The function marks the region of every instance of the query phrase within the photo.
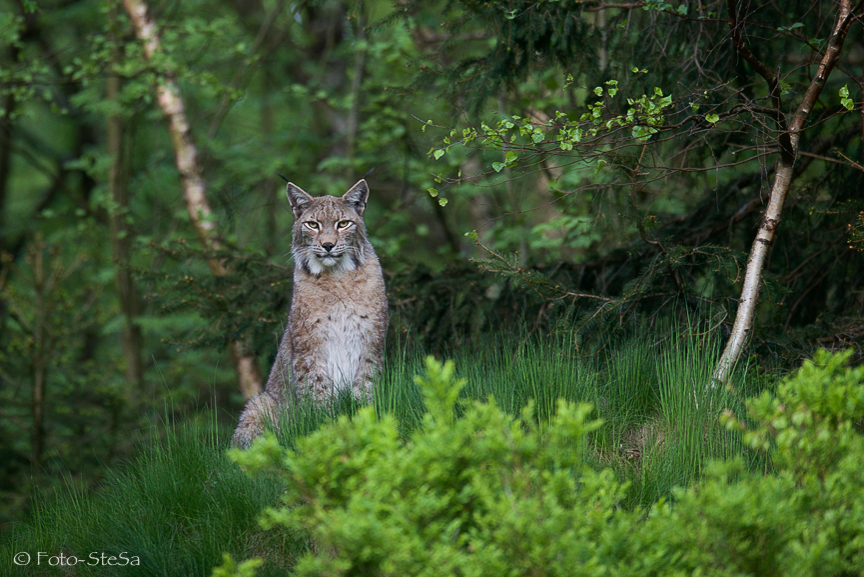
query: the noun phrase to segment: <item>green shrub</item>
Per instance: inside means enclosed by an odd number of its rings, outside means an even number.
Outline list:
[[[529,403],[520,420],[507,415],[493,403],[457,401],[464,382],[453,378],[453,364],[426,359],[426,377],[416,377],[428,409],[421,426],[403,443],[394,417],[377,417],[372,407],[361,409],[352,421],[345,417],[298,441],[295,450],[281,449],[272,437],[258,440],[248,452],[232,451],[231,458],[251,470],[274,467],[288,482],[283,507],[265,511],[263,524],[308,531],[315,545],[295,568],[300,575],[776,575],[861,575],[864,568],[864,440],[859,429],[864,412],[864,368],[847,368],[848,354],[819,353],[779,387],[776,397],[766,393],[748,402],[752,431],[728,410],[721,421],[773,460],[777,473],[762,475],[747,470],[740,459],[713,463],[697,485],[674,491],[674,502],[661,501],[645,510],[628,510],[620,505],[626,488],[609,470],[595,471],[584,464],[586,434],[601,424],[587,419],[592,406],[560,401],[554,418],[540,427]]]

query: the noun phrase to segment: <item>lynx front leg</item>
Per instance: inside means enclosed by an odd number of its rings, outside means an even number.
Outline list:
[[[277,428],[279,407],[277,401],[268,392],[264,392],[249,400],[240,416],[238,424],[232,437],[232,445],[244,449],[249,447],[254,439],[262,434],[266,427]]]
[[[329,366],[325,355],[318,350],[318,354],[298,355],[295,359],[293,369],[297,382],[297,391],[300,396],[310,397],[317,404],[324,404],[334,399],[338,394],[338,390],[328,371]]]
[[[356,383],[355,382],[352,388],[353,395],[356,400],[361,403],[372,403],[373,397],[374,382],[370,379],[365,379]]]
[[[380,375],[380,364],[378,360],[374,358],[367,357],[361,359],[359,369],[354,376],[352,387],[352,392],[355,399],[362,403],[371,403],[373,400],[373,392],[375,385],[375,379]]]

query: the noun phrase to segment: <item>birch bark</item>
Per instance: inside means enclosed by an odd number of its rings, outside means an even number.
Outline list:
[[[204,181],[180,89],[175,77],[169,71],[162,74],[156,88],[158,102],[168,125],[175,154],[175,158],[190,219],[202,244],[209,249],[218,250],[220,245],[216,237],[216,227],[208,200]],[[132,22],[137,37],[143,43],[145,56],[150,61],[162,49],[156,24],[149,16],[147,3],[142,0],[122,0]],[[255,363],[254,356],[246,352],[242,342],[233,342],[229,347],[238,377],[240,390],[247,399],[262,391],[262,376]],[[207,263],[213,274],[220,277],[228,271],[220,260],[211,257]]]
[[[767,207],[749,255],[742,291],[736,316],[730,337],[714,372],[712,386],[718,382],[725,383],[739,357],[750,334],[762,278],[762,272],[781,219],[782,210],[792,179],[794,164],[797,158],[800,133],[826,81],[837,61],[853,16],[851,0],[842,0],[833,32],[816,74],[794,115],[791,124],[785,129],[778,91],[778,78],[752,54],[741,39],[740,24],[737,20],[735,0],[728,0],[733,39],[737,52],[767,81],[775,105],[778,128],[781,132],[779,140],[781,155],[778,161]]]

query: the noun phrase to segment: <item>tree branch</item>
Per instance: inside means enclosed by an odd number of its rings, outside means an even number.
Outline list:
[[[263,44],[267,37],[278,15],[281,14],[286,0],[280,0],[274,8],[266,17],[262,23],[254,42],[250,55],[256,54]],[[221,99],[219,108],[210,126],[208,133],[208,138],[213,138],[227,113],[231,104],[231,98],[227,92]],[[241,82],[249,65],[249,59],[242,62],[235,73],[230,85],[232,89],[237,89]]]
[[[727,0],[727,4],[730,14],[730,22],[733,44],[737,53],[768,83],[769,93],[773,106],[771,114],[777,125],[780,132],[778,139],[782,154],[787,162],[794,162],[794,153],[787,131],[786,122],[782,110],[782,104],[779,89],[779,68],[776,75],[754,55],[743,41],[741,31],[744,23],[739,22],[737,14],[736,0]]]

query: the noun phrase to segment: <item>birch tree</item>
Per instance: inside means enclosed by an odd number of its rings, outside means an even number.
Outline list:
[[[851,250],[844,241],[859,226],[848,221],[861,210],[848,173],[842,186],[825,184],[846,169],[858,168],[838,147],[856,146],[861,127],[851,122],[858,107],[848,88],[861,87],[857,57],[842,58],[845,36],[861,15],[861,3],[843,2],[744,3],[733,0],[709,2],[668,2],[657,0],[630,3],[584,2],[575,7],[523,1],[504,8],[463,3],[466,19],[441,22],[440,47],[422,75],[446,77],[444,92],[470,112],[495,99],[499,117],[482,116],[483,121],[458,122],[427,154],[446,165],[430,179],[429,194],[453,211],[463,210],[478,193],[464,191],[475,184],[496,192],[500,210],[467,236],[476,239],[494,238],[480,267],[526,284],[551,305],[562,303],[580,311],[575,334],[598,321],[639,311],[655,319],[658,309],[686,307],[707,316],[711,329],[724,331],[725,348],[712,373],[712,382],[725,381],[751,336],[760,288],[771,285],[772,319],[784,314],[787,327],[796,315],[818,316],[804,299],[828,273],[809,277],[827,246],[816,255],[804,254],[816,227],[789,231],[802,246],[784,245],[785,266],[764,276],[790,189],[798,181],[797,208],[808,202],[812,214],[849,215],[829,242],[849,280]],[[448,43],[471,34],[485,34],[469,26],[483,27],[491,49],[479,48],[470,54],[447,52]],[[570,274],[547,277],[523,265],[542,258],[560,272],[572,263]],[[832,93],[822,94],[830,75],[839,66],[850,85],[832,78]],[[480,168],[470,173],[460,170],[466,153]],[[560,65],[559,76],[549,75],[550,61]],[[430,119],[423,130],[444,127]],[[686,209],[657,209],[660,202]],[[522,195],[511,192],[523,178]],[[570,101],[550,97],[557,89]],[[798,223],[812,224],[800,211]]]
[[[732,38],[737,54],[751,65],[768,84],[773,105],[773,110],[779,132],[778,144],[780,150],[767,207],[749,254],[742,291],[731,335],[714,372],[714,379],[721,382],[726,381],[732,368],[740,356],[751,329],[762,279],[762,272],[781,220],[783,206],[792,181],[793,169],[798,156],[801,131],[805,128],[805,123],[838,59],[853,17],[851,0],[841,0],[832,34],[815,76],[806,91],[791,120],[787,125],[780,95],[780,69],[776,74],[756,57],[743,40],[744,23],[739,22],[736,0],[727,0]]]
[[[176,163],[189,216],[202,245],[208,249],[215,251],[221,248],[217,235],[216,225],[208,199],[196,148],[186,114],[183,98],[177,81],[170,71],[164,71],[160,76],[156,89],[158,102],[167,123],[174,149]],[[142,0],[124,0],[124,6],[134,27],[136,35],[143,44],[145,57],[151,61],[161,48],[157,25],[148,13],[148,5]],[[262,376],[257,367],[254,356],[246,352],[243,342],[235,341],[229,345],[241,391],[245,398],[250,398],[262,391]],[[228,272],[222,262],[215,258],[210,258],[207,262],[213,276],[223,276]]]

